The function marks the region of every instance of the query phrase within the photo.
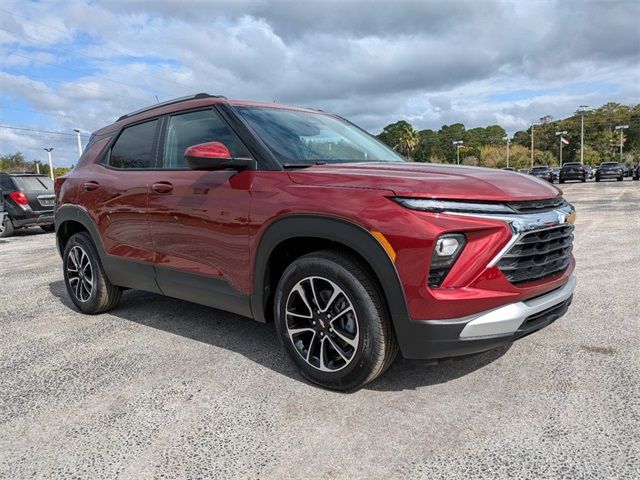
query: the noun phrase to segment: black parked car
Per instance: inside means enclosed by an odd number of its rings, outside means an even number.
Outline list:
[[[579,162],[567,162],[561,167],[559,175],[559,183],[565,183],[565,181],[576,180],[580,181],[584,183],[586,181],[587,175],[586,171],[583,165]]]
[[[616,179],[619,181],[623,181],[624,176],[623,171],[623,167],[620,163],[616,162],[603,162],[599,167],[596,173],[595,179],[597,183],[602,179]]]
[[[6,214],[4,208],[4,200],[1,189],[0,192],[0,238],[4,232],[5,228],[4,223],[5,216]]]
[[[552,183],[552,173],[551,169],[547,166],[537,166],[532,168],[529,172],[529,174],[541,179],[543,179],[551,183]]]
[[[3,226],[0,232],[0,237],[8,237],[13,235],[15,229],[33,226],[39,226],[44,230],[51,233],[54,229],[54,185],[50,178],[44,175],[28,173],[10,173],[0,172],[0,187],[4,201],[5,215],[3,221]]]

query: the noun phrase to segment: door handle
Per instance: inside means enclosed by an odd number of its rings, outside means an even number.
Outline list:
[[[85,183],[84,183],[83,187],[85,191],[90,192],[88,191],[93,191],[99,188],[100,186],[100,184],[98,182],[94,181],[89,181]]]
[[[167,182],[159,182],[152,184],[151,189],[156,193],[163,194],[171,192],[173,190],[173,186],[171,183]]]

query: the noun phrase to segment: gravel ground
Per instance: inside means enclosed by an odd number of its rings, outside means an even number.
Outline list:
[[[53,235],[34,229],[0,241],[0,478],[351,478],[640,478],[640,289],[640,182],[621,182],[562,185],[567,197],[578,208],[575,249],[579,285],[568,314],[546,329],[500,350],[436,366],[400,360],[381,378],[356,393],[343,394],[322,390],[304,382],[280,349],[273,327],[181,301],[137,291],[126,291],[119,307],[111,313],[93,317],[77,314],[66,294]]]

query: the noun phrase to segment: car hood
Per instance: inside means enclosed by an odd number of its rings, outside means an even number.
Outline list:
[[[391,191],[395,196],[500,201],[531,200],[551,198],[561,195],[561,191],[547,182],[530,175],[494,169],[464,166],[407,162],[392,163],[363,163],[316,165],[303,169],[289,172],[291,180],[296,183],[306,185],[377,189]]]

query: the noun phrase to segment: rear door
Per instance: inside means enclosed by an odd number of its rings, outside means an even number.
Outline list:
[[[54,205],[54,185],[49,177],[36,175],[13,175],[13,180],[17,190],[21,191],[26,196],[29,205],[33,211],[42,214],[49,212],[53,213]]]
[[[148,192],[150,174],[156,166],[158,133],[160,129],[160,119],[153,119],[125,127],[115,140],[102,162],[88,165],[81,170],[82,176],[78,201],[92,216],[100,234],[107,257],[105,266],[114,284],[152,291],[157,291],[153,269],[153,252],[147,216]]]

